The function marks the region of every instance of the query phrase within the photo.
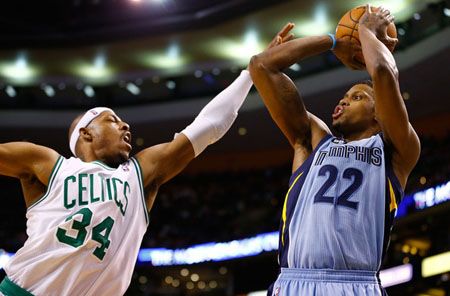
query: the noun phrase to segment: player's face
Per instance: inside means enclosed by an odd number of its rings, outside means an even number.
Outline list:
[[[88,126],[92,136],[92,144],[98,158],[109,164],[117,165],[127,160],[132,149],[131,142],[131,134],[129,125],[123,121],[115,114],[109,111],[105,111],[92,121]]]
[[[363,84],[356,84],[349,90],[339,102],[337,106],[336,106],[332,115],[332,124],[333,128],[344,136],[351,133],[357,132],[361,132],[369,128],[376,123],[375,114],[375,107],[373,94],[373,90],[369,85]]]

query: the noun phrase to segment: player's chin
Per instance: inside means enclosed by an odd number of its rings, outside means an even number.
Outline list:
[[[121,143],[120,147],[121,151],[121,153],[125,153],[129,154],[130,153],[132,149],[132,145],[126,142],[122,142],[124,143]]]
[[[343,129],[345,124],[344,123],[342,120],[338,120],[341,118],[336,118],[338,119],[333,119],[332,124],[332,129],[339,133],[341,133]]]
[[[342,116],[342,115],[336,118],[332,118],[332,127],[334,127],[336,125],[340,125],[341,120],[340,120]]]
[[[116,159],[116,164],[117,166],[129,160],[129,153],[120,153]]]
[[[127,147],[126,147],[120,150],[118,157],[119,158],[121,163],[126,161],[130,158],[129,157],[131,150],[131,146]]]
[[[128,160],[129,158],[129,154],[130,156],[131,149],[129,150],[125,150],[121,152],[121,158],[124,160]]]

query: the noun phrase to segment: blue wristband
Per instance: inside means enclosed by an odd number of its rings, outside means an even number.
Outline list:
[[[335,34],[328,33],[328,35],[331,39],[333,43],[331,48],[330,49],[330,50],[334,50],[334,49],[336,45],[336,39],[334,35]]]

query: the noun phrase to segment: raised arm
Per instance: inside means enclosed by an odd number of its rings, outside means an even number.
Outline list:
[[[143,172],[144,184],[149,192],[147,203],[150,210],[155,195],[160,185],[166,182],[172,178],[185,168],[192,159],[197,156],[209,145],[219,140],[229,129],[237,116],[237,113],[252,86],[252,82],[248,71],[244,70],[236,80],[207,104],[192,123],[176,136],[173,141],[152,147],[144,150],[137,154],[137,158],[141,164]]]
[[[51,172],[59,156],[59,154],[52,149],[26,142],[13,142],[9,143],[0,144],[0,175],[4,175],[21,179],[27,179],[35,177],[44,185],[47,186]]]
[[[398,79],[398,70],[393,55],[388,49],[379,39],[389,42],[396,42],[396,40],[390,39],[387,35],[387,27],[394,19],[387,10],[381,9],[377,12],[372,12],[370,5],[367,5],[365,14],[361,17],[359,25],[359,35],[367,70],[373,81],[375,96],[375,103],[376,117],[381,127],[385,141],[391,146],[393,151],[392,158],[394,171],[403,187],[405,187],[408,176],[418,160],[420,152],[420,143],[416,133],[409,122],[407,110],[401,95]]]
[[[148,148],[140,152],[136,157],[142,166],[144,182],[147,192],[147,209],[151,209],[157,191],[160,185],[168,181],[182,171],[193,158],[197,156],[209,145],[219,140],[229,129],[237,116],[237,113],[244,101],[253,84],[248,70],[244,70],[234,82],[215,97],[205,106],[193,122],[175,137],[173,141]],[[271,48],[291,39],[293,35],[288,35],[289,30],[285,28],[269,43],[268,48]]]
[[[250,64],[250,71],[253,81],[261,96],[273,119],[284,134],[295,151],[293,170],[303,163],[309,155],[313,149],[325,135],[330,133],[328,127],[319,119],[307,111],[295,85],[289,77],[281,71],[298,61],[306,58],[310,56],[319,54],[331,48],[333,43],[329,36],[320,36],[318,37],[307,37],[293,40],[267,50],[253,57]],[[290,23],[290,29],[294,26]]]

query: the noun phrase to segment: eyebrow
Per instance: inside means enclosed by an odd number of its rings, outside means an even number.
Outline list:
[[[367,96],[371,96],[365,91],[361,90],[357,90],[353,93],[356,94],[361,94]]]
[[[111,118],[111,117],[118,121],[122,121],[121,120],[117,115],[113,114],[108,114],[108,115],[104,117],[106,118]]]

